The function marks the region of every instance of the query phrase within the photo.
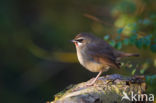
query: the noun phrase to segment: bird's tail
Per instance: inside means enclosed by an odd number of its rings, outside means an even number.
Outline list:
[[[137,53],[130,53],[120,52],[119,50],[118,55],[118,57],[129,57],[133,56],[136,57],[141,56]]]
[[[132,56],[136,57],[141,56],[139,54],[135,53],[123,53],[124,58],[125,57],[129,57]]]

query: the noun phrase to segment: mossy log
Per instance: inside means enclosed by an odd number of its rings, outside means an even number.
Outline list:
[[[145,80],[143,76],[125,77],[118,74],[113,74],[115,75],[109,75],[104,77],[100,77],[93,86],[87,86],[87,84],[91,82],[94,78],[93,78],[86,82],[80,83],[71,87],[63,92],[61,92],[56,95],[55,96],[55,100],[49,103],[130,103],[130,101],[126,99],[121,100],[123,96],[123,93],[126,93],[129,97],[132,91],[135,94],[140,94],[145,93],[146,89],[146,85]],[[143,100],[142,102],[138,102],[140,103],[144,103]]]

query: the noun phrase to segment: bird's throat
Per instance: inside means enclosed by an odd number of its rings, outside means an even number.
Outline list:
[[[76,42],[74,42],[75,46],[78,46],[78,43]]]

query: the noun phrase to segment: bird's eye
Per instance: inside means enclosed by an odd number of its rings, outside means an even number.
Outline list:
[[[79,39],[75,41],[82,42],[83,40],[83,39]]]

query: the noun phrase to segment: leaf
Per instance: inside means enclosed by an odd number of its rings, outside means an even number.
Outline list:
[[[133,69],[132,73],[130,74],[134,75],[136,71],[136,69]]]
[[[131,44],[135,44],[136,40],[137,40],[138,34],[135,34],[131,36],[130,39],[129,39]]]
[[[144,62],[146,63],[142,64],[142,69],[140,71],[141,74],[145,74],[144,73],[147,69],[149,67],[149,63],[148,62]]]
[[[124,62],[121,62],[121,66],[124,66]]]
[[[136,11],[136,7],[135,3],[130,0],[128,1],[129,0],[124,0],[117,6],[116,10],[117,8],[117,11],[124,13],[134,13]]]
[[[140,72],[142,74],[144,74],[145,70],[146,69],[141,69]]]
[[[150,17],[151,19],[155,19],[156,18],[156,14],[151,14]]]
[[[150,46],[151,42],[151,40],[149,36],[145,36],[144,38],[144,42],[143,40],[145,46],[147,47]]]
[[[140,72],[140,74],[144,74],[145,70],[146,69],[141,69]]]
[[[156,44],[152,44],[150,48],[153,52],[156,52]]]
[[[150,34],[146,36],[143,38],[143,44],[146,48],[147,47],[151,45],[151,42],[152,34]]]
[[[138,48],[142,48],[143,46],[143,38],[141,38],[136,41],[136,45]]]
[[[128,40],[127,38],[123,40],[123,44],[126,45],[130,44],[129,43],[129,38]]]
[[[152,22],[148,19],[144,19],[143,22],[144,25],[148,25]]]
[[[112,39],[109,43],[110,45],[114,47],[116,44],[117,43],[113,40]]]
[[[121,34],[124,28],[119,28],[117,31],[118,34]]]
[[[153,81],[156,80],[156,75],[150,75],[152,76],[147,76],[145,77],[147,82],[150,82],[152,84]]]
[[[120,42],[117,42],[116,47],[117,49],[121,49],[122,47],[122,42],[118,41]]]
[[[132,40],[136,40],[138,36],[138,34],[135,34],[131,36],[130,39]]]
[[[131,68],[134,66],[131,64],[129,64],[128,67]]]
[[[109,35],[105,35],[104,38],[104,40],[107,40],[111,37]]]
[[[148,34],[147,36],[150,40],[151,39],[153,35],[152,34]]]

